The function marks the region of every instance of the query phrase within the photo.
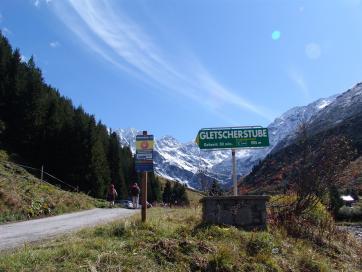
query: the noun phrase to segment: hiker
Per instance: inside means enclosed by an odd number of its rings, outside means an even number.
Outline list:
[[[109,201],[110,207],[114,206],[114,203],[116,198],[118,194],[115,188],[114,189],[114,184],[110,184],[107,195],[107,200]]]
[[[131,194],[132,198],[133,208],[136,209],[138,208],[139,199],[140,189],[137,183],[136,182],[132,185],[131,190]]]

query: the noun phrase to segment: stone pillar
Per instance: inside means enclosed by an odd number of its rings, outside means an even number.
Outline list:
[[[242,196],[234,196],[212,197],[204,197],[201,201],[203,205],[203,222],[211,224],[226,225],[241,227],[248,230],[257,229],[266,229],[266,202],[269,200],[270,196],[248,195],[244,195]]]

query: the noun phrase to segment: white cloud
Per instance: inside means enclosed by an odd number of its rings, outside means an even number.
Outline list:
[[[50,47],[55,48],[60,46],[60,43],[58,41],[54,41],[49,43]]]
[[[33,3],[35,7],[38,7],[43,3],[49,4],[53,1],[51,0],[33,0]]]
[[[321,54],[321,49],[319,44],[313,42],[308,44],[305,47],[305,52],[308,58],[312,59],[316,59],[320,58]]]
[[[118,67],[147,82],[173,94],[181,95],[190,98],[213,112],[221,118],[225,119],[225,115],[222,111],[222,107],[226,105],[249,111],[270,120],[270,114],[266,111],[248,101],[232,90],[224,86],[212,76],[197,58],[188,56],[183,63],[172,61],[139,26],[119,10],[115,10],[107,1],[93,0],[68,0],[69,5],[64,5],[64,1],[55,1],[57,14],[62,20],[87,46],[109,62]]]
[[[302,74],[294,70],[290,70],[288,74],[289,77],[302,93],[305,99],[310,99],[310,94],[308,85]]]

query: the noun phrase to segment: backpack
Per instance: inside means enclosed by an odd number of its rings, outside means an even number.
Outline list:
[[[116,189],[114,188],[110,191],[108,191],[108,195],[107,198],[110,199],[115,199],[117,196],[118,195]]]
[[[134,196],[138,195],[140,190],[139,190],[138,186],[133,185],[131,188],[131,194]]]
[[[112,195],[113,197],[117,197],[118,194],[117,193],[116,189],[113,189],[112,191]]]

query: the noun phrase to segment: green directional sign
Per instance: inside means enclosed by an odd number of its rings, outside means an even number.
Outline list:
[[[268,129],[260,127],[232,127],[228,128],[205,128],[200,130],[197,135],[196,142],[201,149],[225,149],[244,148],[248,148],[265,147],[269,146],[269,142]]]

